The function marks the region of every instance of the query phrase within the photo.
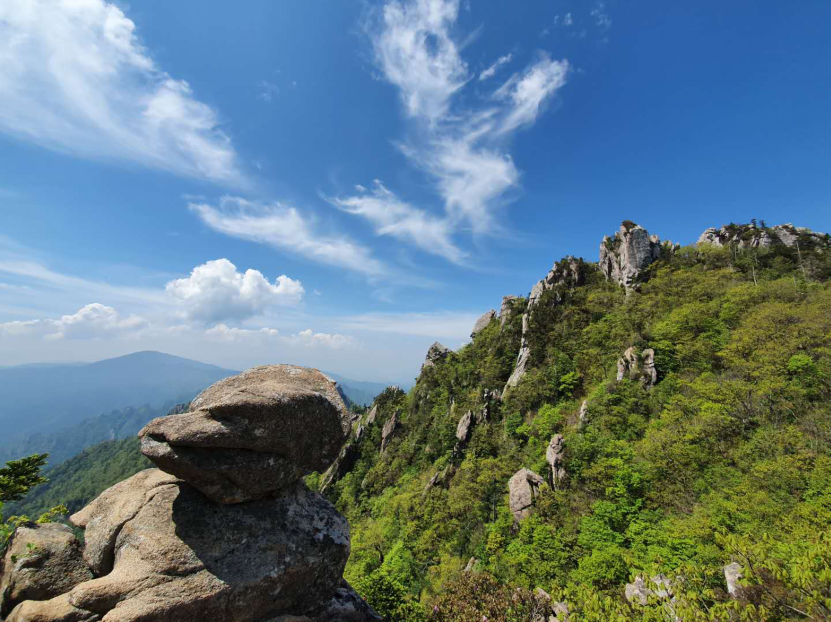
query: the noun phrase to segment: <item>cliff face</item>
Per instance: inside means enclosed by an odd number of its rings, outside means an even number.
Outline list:
[[[153,420],[140,432],[142,452],[161,468],[145,470],[109,489],[69,520],[86,531],[83,549],[68,530],[56,532],[40,563],[45,569],[53,565],[64,582],[52,582],[52,590],[14,589],[5,591],[4,608],[11,609],[7,622],[40,621],[44,622],[156,620],[165,621],[202,619],[232,622],[301,621],[380,619],[341,578],[350,550],[349,525],[329,502],[306,487],[300,478],[315,470],[324,470],[334,461],[350,429],[350,417],[334,383],[317,371],[288,365],[259,367],[221,381],[200,394],[186,410]],[[5,560],[3,582],[23,586],[26,570],[13,557]],[[40,542],[58,527],[49,525],[18,531],[14,543],[35,538]]]

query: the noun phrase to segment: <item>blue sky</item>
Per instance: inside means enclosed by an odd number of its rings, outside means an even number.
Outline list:
[[[665,238],[691,244],[706,227],[756,218],[830,230],[831,48],[827,34],[831,6],[826,2],[527,1],[518,3],[409,0],[328,3],[252,1],[231,8],[227,3],[149,0],[131,5],[94,0],[6,0],[0,11],[0,365],[49,360],[88,360],[152,348],[237,368],[272,361],[319,366],[353,378],[395,381],[413,378],[431,341],[461,346],[476,318],[507,294],[526,294],[556,259],[570,253],[595,260],[600,239],[628,218]]]

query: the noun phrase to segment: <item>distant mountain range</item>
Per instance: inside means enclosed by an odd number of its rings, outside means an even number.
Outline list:
[[[56,465],[97,443],[132,436],[152,418],[164,415],[176,404],[189,401],[209,385],[237,371],[159,352],[145,351],[91,363],[39,363],[0,368],[0,449],[0,463],[35,453],[50,452],[50,465]],[[324,372],[340,384],[347,397],[356,405],[368,405],[387,386],[380,383],[356,381],[328,372]]]

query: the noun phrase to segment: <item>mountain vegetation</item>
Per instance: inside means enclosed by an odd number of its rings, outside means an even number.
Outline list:
[[[618,235],[604,240],[599,264],[566,257],[524,298],[506,297],[499,315],[492,311],[476,324],[471,342],[455,353],[435,343],[412,390],[389,387],[367,408],[356,407],[353,434],[329,472],[307,476],[307,484],[325,494],[351,523],[351,555],[344,577],[387,621],[438,621],[774,620],[831,620],[831,238],[786,226],[734,225],[706,232],[696,247],[663,243],[627,221]],[[49,481],[5,509],[34,516],[62,504],[77,510],[110,485],[148,466],[132,438],[99,444],[45,473]]]
[[[389,620],[530,620],[544,593],[569,610],[568,620],[831,620],[831,256],[828,237],[789,229],[783,233],[755,224],[729,227],[722,242],[681,247],[647,241],[643,255],[655,258],[616,280],[595,264],[566,257],[532,293],[533,307],[524,299],[510,300],[463,349],[429,359],[411,392],[388,389],[356,425],[356,434],[329,474],[311,478],[351,521],[353,549],[345,577]],[[512,514],[508,480],[523,467],[543,476],[530,511]],[[635,224],[625,222],[620,235],[606,241],[606,252],[621,253]],[[528,365],[517,385],[505,387],[524,349]],[[725,567],[735,562],[739,577],[732,586],[726,582]],[[563,443],[552,464],[550,449],[557,434]]]

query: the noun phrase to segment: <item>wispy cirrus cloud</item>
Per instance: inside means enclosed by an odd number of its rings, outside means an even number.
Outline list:
[[[114,159],[234,186],[246,186],[248,182],[229,136],[223,131],[218,113],[195,96],[188,82],[174,78],[160,68],[140,42],[135,25],[117,5],[101,0],[5,0],[0,8],[0,132],[58,151],[93,159]]]
[[[379,235],[392,234],[422,249],[458,262],[460,245],[453,237],[467,230],[477,235],[493,235],[503,231],[496,214],[510,199],[509,192],[519,186],[520,174],[508,150],[508,138],[516,131],[531,126],[545,109],[545,104],[565,83],[569,67],[567,61],[552,60],[543,54],[523,71],[516,73],[476,105],[458,103],[458,95],[473,79],[462,54],[464,41],[455,34],[460,8],[459,0],[389,0],[366,26],[377,65],[385,79],[399,89],[405,113],[414,125],[413,137],[398,144],[401,150],[415,166],[430,177],[443,204],[443,216],[438,216],[425,207],[414,205],[384,187],[368,197],[363,193],[336,198],[335,203],[368,220]],[[479,74],[479,82],[491,77],[514,57],[508,53]]]
[[[389,276],[390,270],[384,263],[374,258],[370,250],[343,235],[320,233],[312,217],[303,215],[297,208],[279,203],[266,203],[247,200],[239,197],[223,196],[215,206],[205,203],[190,203],[189,207],[211,229],[230,236],[266,244],[289,253],[298,255],[319,263],[342,268],[371,277]]]

